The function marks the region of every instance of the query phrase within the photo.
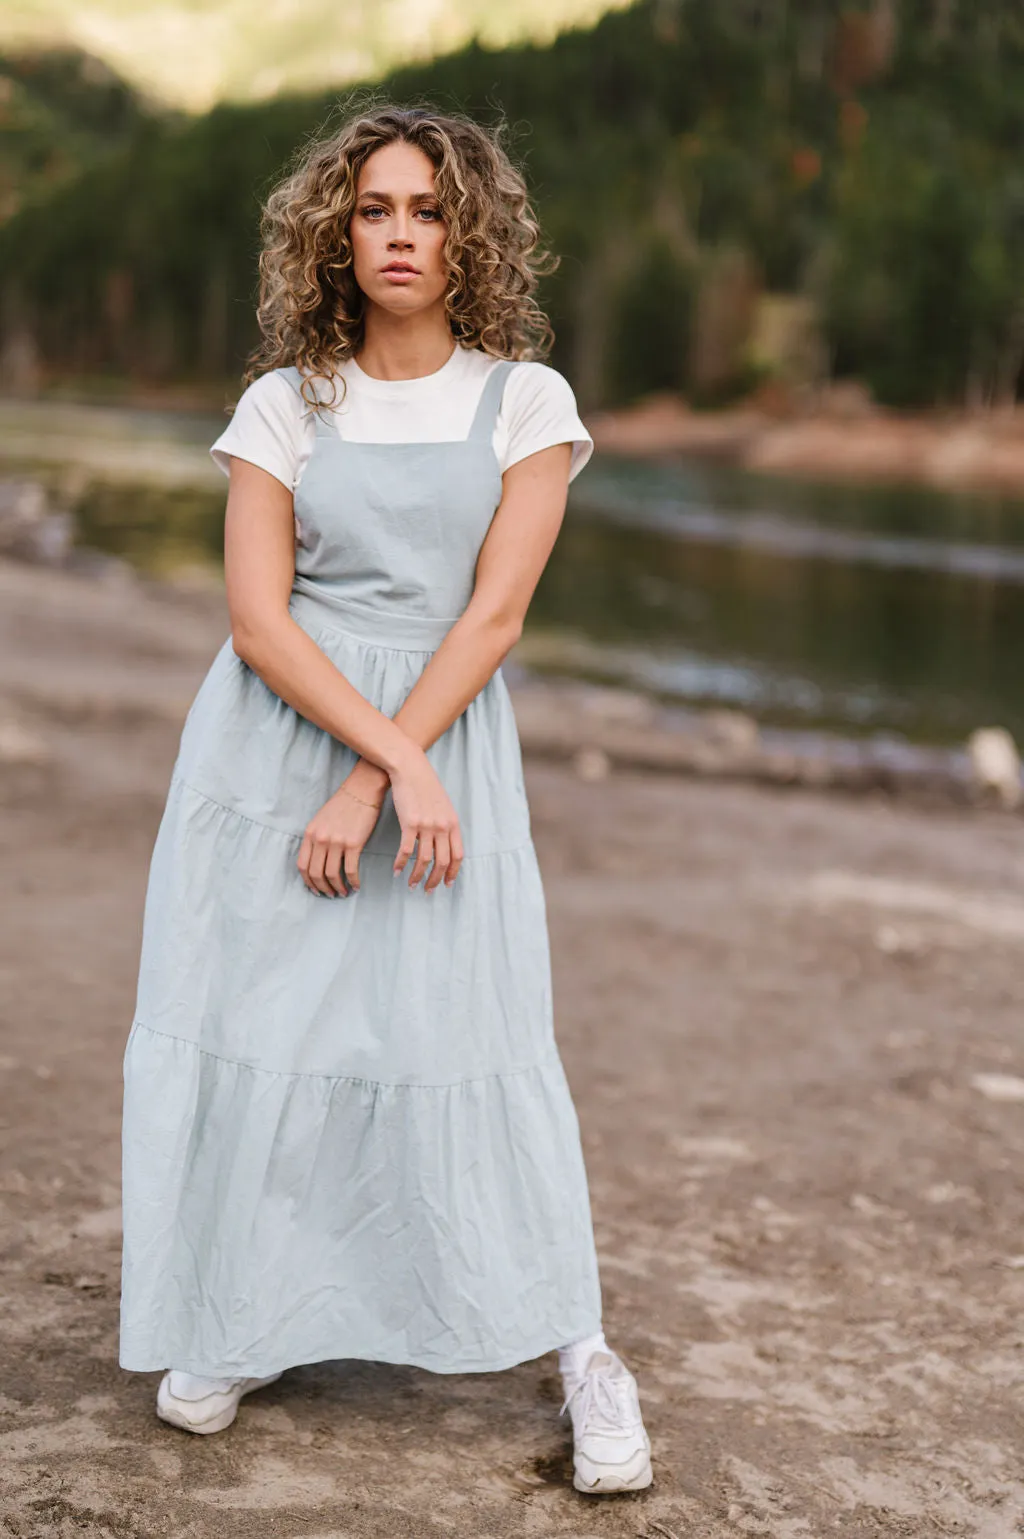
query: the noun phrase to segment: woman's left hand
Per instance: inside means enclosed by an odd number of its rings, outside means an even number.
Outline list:
[[[359,889],[359,856],[377,822],[388,783],[382,772],[360,761],[336,792],[307,824],[296,864],[309,891],[329,897],[346,895]]]

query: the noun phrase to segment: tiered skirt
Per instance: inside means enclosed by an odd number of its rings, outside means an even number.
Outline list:
[[[502,1369],[600,1328],[600,1291],[577,1118],[555,1041],[545,899],[532,838],[514,715],[500,670],[428,753],[460,815],[466,856],[454,885],[427,892],[391,872],[401,833],[389,794],[360,861],[361,889],[345,899],[310,894],[295,866],[304,827],[353,766],[355,754],[282,702],[225,642],[189,711],[149,872],[137,1006],[124,1054],[123,1248],[120,1361],[126,1369],[262,1376],[299,1363],[355,1357],[451,1372]],[[291,611],[351,683],[386,714],[394,716],[451,622],[295,596]]]

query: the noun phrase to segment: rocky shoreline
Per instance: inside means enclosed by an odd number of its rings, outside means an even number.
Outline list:
[[[652,395],[628,408],[590,413],[586,420],[598,450],[632,456],[682,455],[717,459],[752,471],[830,481],[917,483],[939,489],[975,490],[1024,497],[1024,408],[971,412],[901,413],[877,407],[856,387],[837,387],[803,403],[780,397],[709,412],[693,410],[681,397],[666,393]]]
[[[689,710],[662,706],[640,694],[564,680],[531,678],[524,673],[511,687],[523,750],[534,757],[573,763],[581,779],[604,779],[614,768],[741,781],[784,787],[859,793],[885,793],[927,803],[1015,810],[1024,802],[1020,759],[1011,737],[999,728],[981,729],[961,748],[923,746],[883,737],[857,739],[824,732],[809,732],[762,726],[745,712],[727,709]]]

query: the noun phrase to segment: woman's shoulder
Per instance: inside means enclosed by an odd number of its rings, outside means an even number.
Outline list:
[[[215,462],[227,474],[230,468],[229,459],[232,455],[249,460],[268,470],[287,485],[292,487],[304,434],[303,414],[306,408],[300,393],[301,381],[290,378],[294,372],[285,367],[264,372],[249,383],[238,399],[228,423],[210,450]]]
[[[500,417],[509,441],[502,457],[502,470],[537,450],[568,441],[574,445],[569,480],[577,475],[593,452],[593,441],[579,415],[575,394],[569,380],[553,366],[540,360],[518,360],[509,373],[503,395]]]
[[[551,376],[564,380],[564,376],[556,369],[542,360],[522,358],[503,358],[498,355],[489,353],[480,348],[466,349],[467,360],[480,372],[485,374],[495,368],[508,366],[510,370],[510,377],[519,377],[539,380]]]
[[[301,403],[302,376],[294,365],[272,368],[257,376],[246,386],[239,399],[238,406],[247,403],[289,406],[293,403]]]
[[[538,359],[523,359],[515,361],[515,373],[536,379],[547,379],[552,377],[568,384],[566,377],[556,368],[548,362]]]
[[[468,371],[484,377],[496,368],[508,367],[510,381],[514,379],[531,384],[531,388],[558,388],[558,382],[568,387],[568,380],[555,368],[546,362],[536,359],[508,359],[487,352],[480,348],[466,348],[465,354]]]
[[[279,429],[286,425],[299,427],[304,406],[301,395],[301,382],[296,371],[285,368],[270,369],[257,376],[243,388],[230,412],[230,423],[236,428],[248,428],[273,427]]]
[[[577,417],[578,409],[574,390],[568,379],[555,366],[540,360],[516,360],[509,373],[503,395],[503,412],[507,419],[520,415],[531,415],[538,412],[551,415]]]
[[[566,376],[549,363],[539,360],[517,360],[510,372],[507,387],[511,400],[523,403],[547,403],[554,406],[576,410],[576,402],[574,390]]]

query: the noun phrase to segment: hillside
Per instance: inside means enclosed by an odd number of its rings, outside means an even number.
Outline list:
[[[272,6],[253,6],[245,0],[6,0],[0,12],[0,51],[57,44],[77,48],[101,60],[137,87],[192,112],[207,110],[219,101],[265,99],[284,91],[308,91],[377,77],[398,66],[460,48],[474,37],[486,46],[500,48],[528,40],[544,43],[566,28],[591,25],[604,12],[622,6],[626,0],[345,0],[279,0]]]
[[[15,214],[27,199],[46,196],[126,142],[138,130],[148,111],[136,93],[99,59],[74,50],[58,49],[0,57],[0,224]]]

